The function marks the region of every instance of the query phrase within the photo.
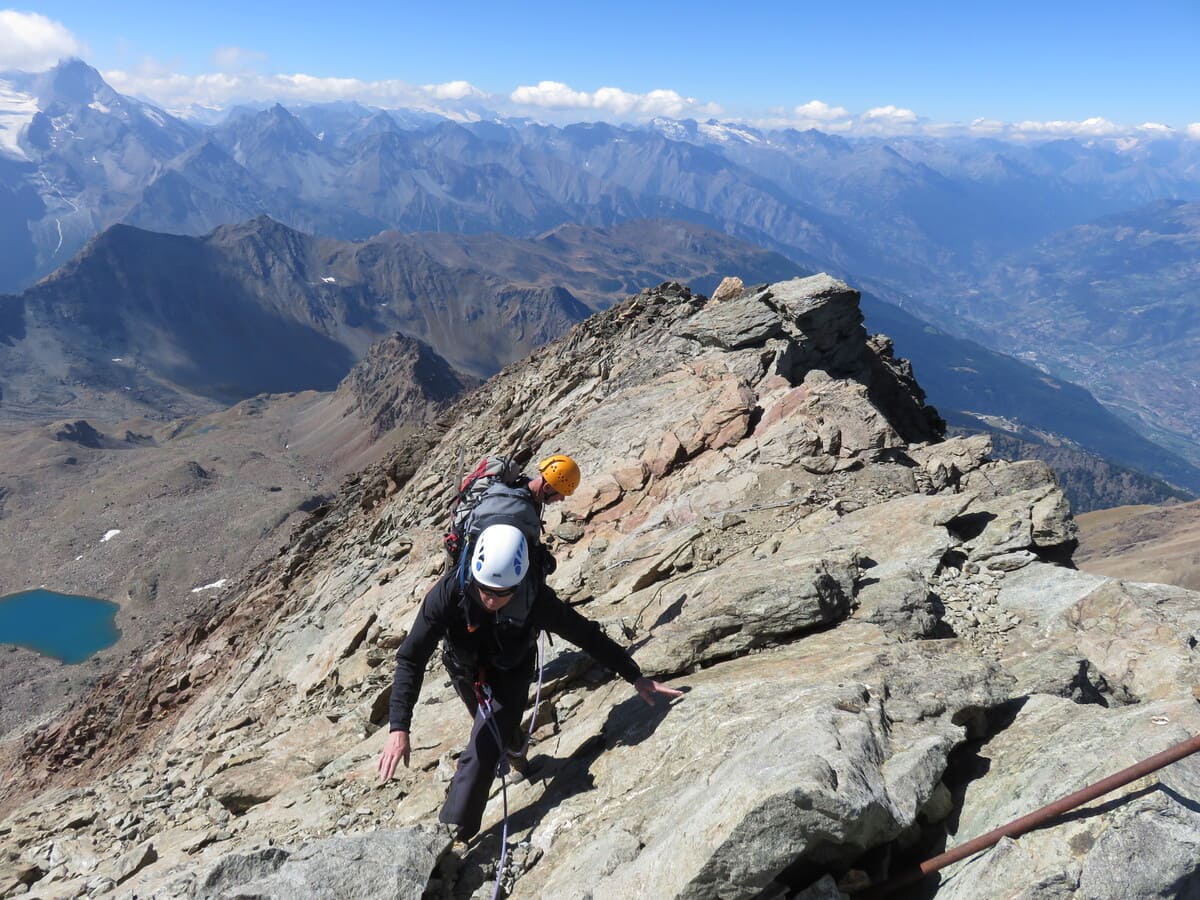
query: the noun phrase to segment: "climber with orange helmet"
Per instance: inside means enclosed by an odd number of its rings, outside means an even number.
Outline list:
[[[572,495],[580,484],[581,476],[580,469],[573,459],[565,455],[553,455],[539,462],[537,467],[539,473],[530,483],[530,490],[544,502],[549,502]]]
[[[631,655],[593,623],[559,598],[542,580],[531,576],[530,543],[519,528],[501,522],[486,527],[475,542],[464,581],[454,569],[446,572],[426,595],[409,633],[399,648],[390,699],[390,732],[377,766],[382,783],[391,778],[399,762],[409,765],[411,720],[428,661],[441,641],[443,661],[459,696],[475,720],[469,742],[461,754],[439,820],[451,826],[457,839],[466,841],[478,832],[493,778],[503,770],[502,757],[512,754],[535,671],[537,635],[542,629],[561,636],[628,681],[648,704],[653,705],[657,696],[673,699],[682,693],[645,677]],[[556,492],[575,488],[569,481],[552,482],[561,472],[548,467],[539,471]]]
[[[542,509],[545,505],[557,502],[572,494],[580,484],[581,474],[578,465],[568,455],[556,454],[543,459],[537,466],[538,475],[531,477],[522,474],[508,457],[486,457],[460,489],[458,505],[453,515],[454,524],[444,540],[452,560],[458,566],[462,582],[462,567],[473,543],[488,525],[504,523],[518,527],[528,540],[533,566],[542,579],[556,569],[556,561],[543,541]],[[498,464],[491,468],[496,474],[482,475],[493,460]]]

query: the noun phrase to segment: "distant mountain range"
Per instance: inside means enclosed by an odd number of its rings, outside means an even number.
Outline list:
[[[39,74],[10,73],[0,76],[0,86],[8,108],[0,111],[5,130],[0,136],[0,229],[5,251],[0,257],[0,291],[26,286],[66,262],[93,235],[126,216],[134,199],[161,174],[164,164],[202,140],[202,131],[154,107],[117,93],[90,67],[76,59]]]
[[[261,393],[332,389],[379,338],[398,332],[425,342],[456,369],[483,378],[566,331],[571,325],[644,287],[677,280],[709,294],[724,275],[736,274],[749,283],[772,282],[807,273],[792,260],[694,224],[668,220],[636,221],[608,228],[561,227],[535,240],[486,235],[385,233],[362,243],[312,237],[262,217],[197,238],[159,234],[121,225],[111,227],[66,267],[20,295],[0,296],[0,420],[181,415],[205,411]],[[1147,440],[1080,389],[1025,364],[939,330],[868,294],[862,303],[869,330],[889,334],[901,355],[910,358],[931,400],[955,423],[982,430],[1018,431],[1028,440],[1085,449],[1199,492],[1200,471]]]
[[[557,127],[521,120],[490,119],[462,124],[420,111],[387,111],[346,103],[296,108],[239,109],[215,126],[185,120],[113,91],[93,69],[76,59],[42,74],[8,73],[0,81],[0,290],[19,291],[61,266],[94,235],[118,222],[164,233],[197,236],[263,215],[301,232],[364,241],[387,230],[540,238],[564,226],[602,228],[648,218],[668,218],[711,229],[781,254],[806,271],[827,271],[938,326],[939,331],[1022,355],[1047,371],[1093,389],[1128,420],[1200,465],[1200,436],[1187,400],[1195,377],[1184,359],[1191,333],[1185,305],[1198,280],[1185,241],[1126,242],[1128,279],[1105,274],[1114,300],[1133,290],[1140,322],[1161,321],[1163,313],[1151,295],[1166,277],[1181,300],[1168,328],[1177,346],[1155,361],[1155,329],[1131,351],[1121,346],[1122,330],[1142,327],[1131,319],[1112,326],[1108,343],[1091,328],[1073,328],[1093,311],[1098,326],[1111,321],[1116,306],[1079,298],[1109,257],[1116,261],[1122,215],[1161,223],[1140,228],[1153,234],[1188,225],[1183,207],[1158,202],[1200,199],[1200,142],[1181,136],[1015,143],[989,139],[880,138],[851,140],[814,131],[762,130],[730,123],[659,120],[637,127],[591,123]],[[401,321],[409,313],[366,316],[358,298],[337,299],[364,314],[330,337],[350,355],[315,373],[328,386],[371,339],[394,327],[428,340],[453,363],[479,375],[502,362],[502,356],[475,345],[452,352],[433,321]],[[231,360],[226,383],[188,376],[175,383],[208,396],[235,396],[262,375],[251,360]],[[655,265],[620,274],[602,265],[628,292],[654,282]],[[573,296],[594,309],[620,290],[597,283],[594,297]],[[286,367],[261,382],[279,389],[293,383]],[[530,331],[512,349],[518,355],[537,337]],[[326,303],[319,288],[306,294],[317,309]],[[1152,359],[1143,370],[1135,357],[1145,351]],[[564,308],[554,331],[573,319]],[[541,296],[550,307],[567,299]],[[1174,264],[1162,254],[1171,242]]]
[[[300,108],[240,109],[216,127],[185,122],[142,102],[118,95],[86,64],[75,59],[41,75],[2,75],[12,110],[0,112],[0,190],[6,191],[5,235],[26,235],[0,276],[0,289],[20,289],[64,262],[92,234],[119,220],[157,231],[197,234],[262,213],[304,231],[356,240],[386,230],[482,232],[532,236],[562,224],[605,225],[632,218],[671,217],[704,224],[787,254],[804,265],[850,275],[860,283],[885,282],[898,297],[984,269],[996,255],[1020,249],[1060,229],[1167,197],[1200,198],[1200,142],[1166,138],[1127,142],[1062,140],[1028,145],[980,139],[847,139],[812,131],[763,131],[744,126],[660,120],[635,128],[595,123],[556,127],[516,119],[459,124],[421,112],[379,110],[346,103]]]

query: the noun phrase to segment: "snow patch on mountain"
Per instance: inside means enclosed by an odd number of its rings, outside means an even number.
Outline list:
[[[723,122],[713,119],[699,123],[693,120],[675,120],[656,116],[648,126],[668,139],[696,144],[750,144],[765,145],[769,143],[760,133],[748,126],[737,123]]]
[[[737,143],[760,144],[764,143],[763,137],[747,128],[734,124],[709,121],[698,126],[698,132],[712,141],[722,143]]]
[[[0,80],[0,152],[11,154],[23,159],[29,158],[17,142],[21,133],[39,111],[36,99],[31,95],[18,91],[11,82]]]
[[[650,127],[657,131],[665,137],[675,140],[684,141],[688,140],[690,135],[686,126],[683,122],[659,117],[656,117],[650,121]]]

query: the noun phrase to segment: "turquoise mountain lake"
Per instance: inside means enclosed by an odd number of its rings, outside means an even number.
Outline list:
[[[115,643],[120,634],[115,624],[115,615],[120,606],[107,601],[40,590],[32,590],[0,598],[0,644],[16,644],[69,664],[81,663],[96,652]]]

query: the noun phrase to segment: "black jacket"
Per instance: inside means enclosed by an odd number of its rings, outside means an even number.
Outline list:
[[[564,638],[631,683],[643,676],[639,667],[624,649],[604,634],[598,625],[565,604],[552,589],[529,578],[511,602],[495,614],[487,611],[478,603],[474,586],[460,588],[456,569],[446,573],[427,594],[410,632],[397,651],[395,672],[390,701],[390,731],[408,730],[426,666],[441,639],[459,663],[471,672],[481,665],[486,673],[532,669],[537,633],[543,629]]]

